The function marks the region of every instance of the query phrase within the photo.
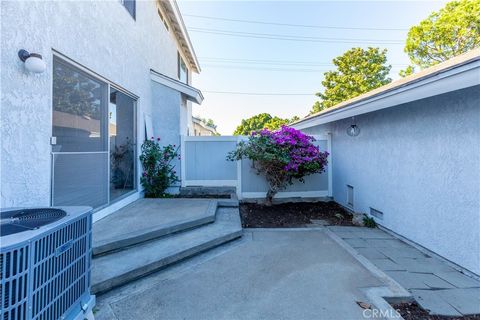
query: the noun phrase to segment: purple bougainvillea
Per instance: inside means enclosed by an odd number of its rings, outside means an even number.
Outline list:
[[[258,173],[264,175],[269,185],[269,189],[267,195],[266,203],[271,205],[274,195],[278,192],[286,188],[286,186],[293,183],[295,179],[304,182],[304,177],[311,174],[324,172],[327,164],[328,152],[324,151],[320,151],[319,147],[313,144],[315,139],[293,128],[282,126],[280,130],[274,131],[264,129],[257,132],[253,132],[246,142],[240,142],[235,150],[228,154],[227,159],[233,161],[244,159],[250,159]]]

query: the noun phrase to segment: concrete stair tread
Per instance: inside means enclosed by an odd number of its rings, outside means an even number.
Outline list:
[[[215,214],[217,207],[217,201],[210,199],[141,199],[95,223],[93,227],[93,255],[102,254],[174,233],[201,226],[215,221]]]
[[[121,251],[114,252],[107,255],[97,257],[93,259],[92,274],[92,291],[95,293],[107,291],[114,287],[121,285],[141,277],[173,263],[192,256],[241,236],[242,231],[238,208],[218,208],[215,222],[198,228],[139,244]]]

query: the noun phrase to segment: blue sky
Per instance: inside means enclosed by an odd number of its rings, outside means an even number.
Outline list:
[[[262,112],[286,118],[296,115],[302,117],[308,113],[312,105],[317,99],[313,94],[321,90],[322,73],[332,68],[331,60],[352,47],[377,46],[388,49],[388,60],[392,67],[390,78],[398,79],[398,71],[410,62],[403,49],[408,29],[445,5],[442,1],[411,2],[403,1],[353,1],[349,2],[337,1],[328,2],[320,1],[301,2],[273,1],[179,1],[179,6],[202,68],[200,75],[193,75],[193,85],[204,92],[205,100],[201,106],[194,105],[193,114],[214,119],[220,133],[230,135],[241,120]],[[299,41],[291,41],[213,34],[225,31],[290,36]],[[319,28],[247,23],[201,18],[197,16],[301,25],[351,28],[355,29]],[[262,95],[218,94],[209,91],[253,93],[282,93],[288,95]],[[376,29],[401,29],[397,30],[380,30]],[[304,39],[309,36],[316,39]]]

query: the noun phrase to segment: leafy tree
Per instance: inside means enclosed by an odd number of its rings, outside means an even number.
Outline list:
[[[316,94],[322,99],[313,105],[311,114],[334,106],[339,103],[362,94],[389,83],[391,80],[388,75],[392,65],[387,65],[386,49],[382,49],[369,47],[368,49],[357,48],[353,48],[347,51],[342,55],[333,59],[333,63],[336,67],[336,70],[325,72],[322,84],[325,90]]]
[[[401,71],[400,75],[404,76],[412,73],[415,66],[425,68],[439,63],[475,48],[480,47],[480,0],[460,0],[447,3],[445,7],[441,9],[437,12],[433,12],[430,16],[409,30],[405,48],[405,52],[408,54],[413,65]]]
[[[208,118],[208,119],[200,117],[201,116],[195,116],[195,118],[199,119],[204,125],[209,126],[215,129],[217,128],[217,126],[213,120],[214,119]]]
[[[409,65],[405,70],[401,70],[399,73],[399,74],[401,77],[405,77],[414,73],[415,71],[415,67],[411,65]]]
[[[203,119],[203,120],[206,124],[206,125],[216,129],[217,126],[212,119],[208,118],[210,119]]]
[[[54,110],[80,116],[87,117],[92,119],[101,120],[101,103],[105,88],[98,83],[78,73],[75,72],[59,63],[55,65],[53,80],[53,90],[55,93],[53,96],[53,102]]]
[[[321,101],[316,101],[312,107],[311,114],[314,113],[322,111],[327,108],[319,102]]]
[[[298,117],[294,117],[291,119],[284,119],[277,117],[273,117],[267,113],[262,113],[257,115],[256,115],[247,119],[243,119],[240,124],[236,129],[233,134],[236,135],[249,135],[253,132],[266,128],[270,130],[275,130],[281,128],[282,125],[286,125],[294,121],[300,120]]]

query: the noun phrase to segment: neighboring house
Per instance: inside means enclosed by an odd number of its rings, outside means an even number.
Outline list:
[[[217,131],[216,130],[216,126],[212,126],[206,123],[203,119],[195,117],[192,117],[193,125],[193,131],[191,135],[198,136],[214,136],[219,135]]]
[[[331,135],[332,153],[333,199],[353,211],[366,213],[374,217],[379,224],[475,273],[480,274],[480,49],[468,53],[399,80],[296,122],[292,126],[310,134],[327,133]],[[360,130],[358,136],[347,135],[346,129],[355,124]]]
[[[177,5],[175,1],[146,1],[125,0],[121,1],[2,1],[1,6],[1,182],[1,206],[90,205],[96,209],[106,208],[97,217],[134,200],[140,196],[139,178],[142,172],[138,159],[141,145],[145,138],[160,137],[162,143],[180,145],[180,135],[188,135],[193,129],[191,118],[191,102],[201,103],[203,98],[200,91],[190,86],[193,73],[198,73],[200,68]],[[27,63],[20,60],[18,53],[22,49],[42,55],[47,69],[42,73],[34,73],[27,70]]]

